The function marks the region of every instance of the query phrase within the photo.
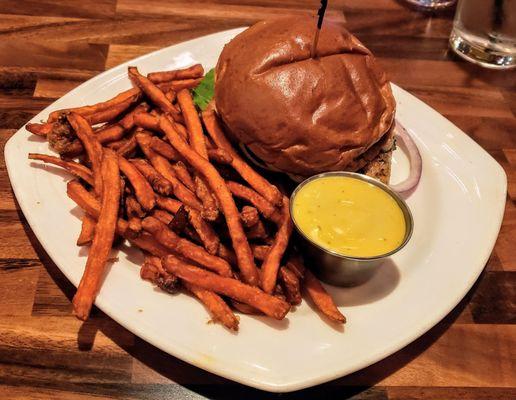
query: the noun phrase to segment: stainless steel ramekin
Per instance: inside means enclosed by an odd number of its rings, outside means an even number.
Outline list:
[[[298,233],[298,247],[308,260],[310,269],[322,280],[330,284],[341,286],[356,286],[368,280],[386,259],[400,250],[406,245],[412,235],[414,222],[412,215],[405,201],[395,192],[386,185],[375,179],[365,175],[349,172],[327,172],[310,177],[299,184],[291,195],[290,208],[292,219]],[[402,210],[405,222],[405,237],[401,244],[390,252],[372,257],[356,257],[343,255],[323,247],[311,240],[300,228],[297,224],[293,213],[295,197],[302,187],[308,183],[329,176],[344,176],[368,182],[378,187],[390,195],[396,202]]]

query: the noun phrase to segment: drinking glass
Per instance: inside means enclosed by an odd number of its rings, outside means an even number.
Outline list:
[[[516,0],[459,0],[452,30],[449,41],[451,48],[462,58],[488,68],[501,69],[516,67]]]
[[[438,10],[446,8],[451,6],[455,4],[457,0],[404,0],[408,3],[421,9],[430,11],[433,10]]]

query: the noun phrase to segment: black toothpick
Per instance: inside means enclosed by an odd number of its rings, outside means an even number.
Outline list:
[[[312,44],[311,51],[311,58],[315,58],[316,56],[316,52],[319,36],[323,21],[326,9],[328,4],[328,0],[321,0],[321,5],[318,11],[318,16],[317,27]]]

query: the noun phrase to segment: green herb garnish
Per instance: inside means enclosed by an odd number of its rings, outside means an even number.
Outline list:
[[[193,91],[193,100],[196,105],[203,111],[205,110],[209,103],[212,99],[214,95],[214,89],[215,85],[214,76],[214,69],[211,69],[204,77],[197,87]]]

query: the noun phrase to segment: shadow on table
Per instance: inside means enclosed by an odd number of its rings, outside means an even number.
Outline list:
[[[387,394],[383,388],[373,386],[409,363],[434,343],[458,317],[467,305],[477,285],[476,283],[463,300],[438,324],[423,336],[401,350],[381,361],[355,373],[322,385],[286,394],[273,394],[244,386],[202,370],[175,358],[136,337],[133,345],[120,340],[120,335],[113,333],[113,329],[106,328],[105,320],[109,318],[96,308],[92,312],[92,317],[82,325],[78,335],[78,346],[80,350],[89,351],[93,346],[96,334],[99,330],[138,361],[173,382],[160,384],[144,383],[112,384],[105,388],[109,394],[113,390],[122,397],[153,399],[179,398],[242,399],[259,399],[263,398],[300,399],[323,398],[337,396],[340,400],[352,397],[368,399],[387,399]],[[71,302],[76,289],[61,272],[42,247],[28,225],[22,213],[17,211],[25,231],[31,243],[48,273]],[[95,394],[102,390],[102,384],[94,386]],[[120,326],[118,331],[126,329]]]
[[[452,50],[448,49],[447,55],[450,60],[454,61],[459,68],[467,75],[464,85],[466,86],[475,87],[475,86],[488,89],[488,88],[497,87],[502,89],[514,87],[515,77],[514,73],[510,70],[503,69],[499,70],[486,68],[465,60],[460,57]]]

